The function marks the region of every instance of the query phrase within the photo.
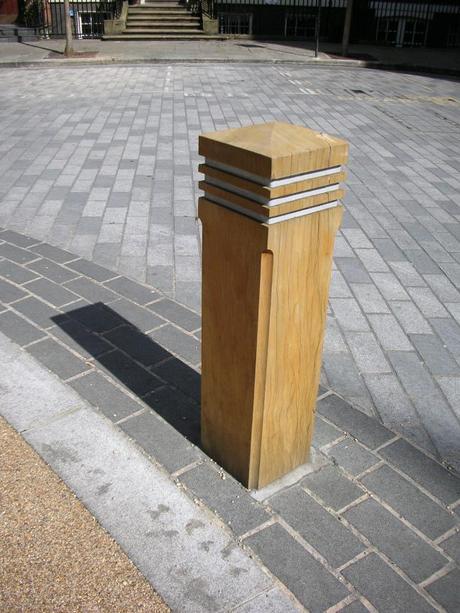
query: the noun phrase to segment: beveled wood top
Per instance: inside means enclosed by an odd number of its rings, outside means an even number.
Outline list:
[[[348,144],[341,139],[303,127],[280,122],[262,124],[204,134],[199,136],[199,153],[207,158],[268,179],[276,179],[341,165],[347,161],[348,153]]]

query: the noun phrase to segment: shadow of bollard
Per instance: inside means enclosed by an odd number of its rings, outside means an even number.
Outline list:
[[[100,302],[69,311],[64,315],[54,316],[52,320],[73,342],[77,351],[83,349],[89,358],[107,375],[129,390],[185,437],[196,445],[200,445],[200,374],[180,360],[104,303]]]

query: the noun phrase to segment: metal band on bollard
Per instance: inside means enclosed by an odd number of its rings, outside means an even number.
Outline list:
[[[198,152],[206,158],[200,169],[206,179],[199,184],[205,195],[199,202],[199,216],[203,225],[202,365],[202,444],[212,457],[249,488],[260,488],[308,461],[320,373],[321,360],[334,241],[342,216],[340,183],[344,180],[343,164],[347,162],[348,146],[345,141],[298,126],[277,122],[201,135]]]

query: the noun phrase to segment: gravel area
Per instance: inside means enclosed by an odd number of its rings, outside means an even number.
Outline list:
[[[7,612],[66,612],[83,611],[87,613],[108,611],[113,612],[147,611],[152,613],[170,610],[120,548],[100,526],[95,519],[59,478],[6,422],[0,418],[0,543],[0,610]]]

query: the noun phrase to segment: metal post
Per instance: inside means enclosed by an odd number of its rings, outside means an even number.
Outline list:
[[[349,41],[350,35],[352,15],[353,7],[353,0],[347,0],[347,4],[345,16],[343,35],[342,42],[342,56],[347,56],[348,52]]]
[[[321,1],[323,0],[317,0],[317,12],[315,28],[315,58],[318,58],[319,54],[319,50],[320,30],[321,6]]]

